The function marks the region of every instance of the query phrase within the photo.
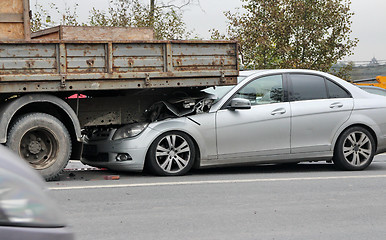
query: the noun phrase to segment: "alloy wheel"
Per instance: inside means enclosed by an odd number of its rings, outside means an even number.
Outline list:
[[[169,173],[177,173],[183,170],[188,165],[191,158],[191,149],[187,141],[182,137],[178,135],[173,134],[167,135],[160,140],[157,145],[155,154],[156,156],[156,161],[159,166],[164,172]]]
[[[372,145],[370,140],[368,136],[364,133],[359,131],[356,131],[349,134],[344,141],[343,148],[343,155],[346,161],[350,164],[354,166],[360,166],[367,163],[367,162],[370,158],[372,155]]]

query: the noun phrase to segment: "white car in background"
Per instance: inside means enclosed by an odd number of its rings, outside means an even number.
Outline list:
[[[365,91],[370,93],[379,95],[384,96],[386,96],[386,90],[382,88],[374,86],[370,86],[356,85],[358,87]]]
[[[157,103],[148,110],[149,121],[130,124],[117,129],[111,129],[104,138],[89,136],[89,142],[84,146],[83,163],[115,170],[141,171],[146,168],[158,175],[181,175],[186,173],[193,167],[206,167],[237,164],[278,163],[309,161],[332,161],[341,170],[363,170],[371,163],[374,155],[386,151],[386,98],[368,93],[341,79],[326,73],[315,71],[295,70],[265,70],[241,72],[239,84],[232,87],[227,86],[203,90],[215,94],[219,98],[207,97],[194,97],[183,100],[164,101]]]

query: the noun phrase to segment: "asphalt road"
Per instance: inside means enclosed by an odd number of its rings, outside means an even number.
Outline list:
[[[63,174],[60,181],[48,183],[51,195],[59,202],[75,232],[78,240],[127,239],[246,239],[313,239],[365,240],[386,238],[386,154],[377,157],[367,170],[359,172],[336,171],[331,164],[317,163],[292,166],[259,166],[197,170],[187,176],[179,177],[156,177],[140,173],[117,173],[106,171],[68,171]],[[120,180],[104,180],[105,176],[120,175]]]

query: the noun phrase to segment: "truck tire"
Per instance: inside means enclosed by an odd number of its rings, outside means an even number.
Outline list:
[[[67,164],[69,160],[71,152],[71,144],[69,132],[63,124],[56,118],[48,114],[42,113],[31,113],[20,116],[13,124],[10,129],[6,145],[24,159],[44,177],[47,181],[54,180],[62,171]]]

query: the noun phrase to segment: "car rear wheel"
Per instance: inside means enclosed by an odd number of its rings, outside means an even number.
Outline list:
[[[153,173],[158,175],[169,176],[176,176],[186,174],[192,167],[194,162],[195,156],[195,149],[194,144],[192,140],[187,134],[180,132],[169,132],[161,135],[157,138],[154,141],[151,145],[147,155],[146,164],[147,168]]]
[[[374,156],[375,150],[375,142],[373,137],[367,129],[360,127],[353,127],[344,131],[338,140],[335,148],[333,161],[335,165],[339,168],[343,170],[362,170],[368,167],[372,161]]]

